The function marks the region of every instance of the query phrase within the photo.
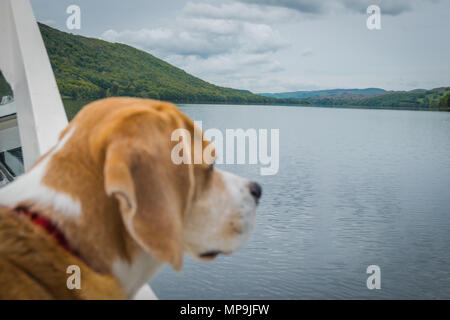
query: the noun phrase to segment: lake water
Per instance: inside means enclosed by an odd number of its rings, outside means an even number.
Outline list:
[[[252,299],[415,298],[450,298],[450,113],[407,111],[341,109],[295,107],[187,105],[179,106],[191,119],[203,121],[203,128],[233,129],[237,128],[280,129],[280,171],[275,176],[260,176],[258,165],[229,165],[220,167],[261,182],[263,189],[263,197],[258,210],[254,233],[245,248],[231,256],[222,256],[210,263],[201,263],[186,257],[183,272],[177,273],[166,265],[149,284],[161,299]],[[368,290],[366,268],[370,265],[378,265],[381,269],[381,290]]]

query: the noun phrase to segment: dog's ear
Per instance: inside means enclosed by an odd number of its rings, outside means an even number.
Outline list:
[[[152,125],[150,121],[147,125],[142,123],[124,123],[128,128],[126,134],[114,134],[105,150],[104,171],[104,178],[105,190],[108,195],[116,198],[119,203],[123,221],[128,231],[138,244],[159,260],[170,263],[176,271],[182,268],[183,255],[182,226],[184,212],[190,203],[192,183],[191,168],[187,165],[176,165],[171,160],[171,149],[170,132],[160,123],[156,124],[151,128],[144,129]]]

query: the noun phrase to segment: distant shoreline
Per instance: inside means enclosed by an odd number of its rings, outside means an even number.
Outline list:
[[[420,111],[431,111],[435,112],[437,111],[446,112],[438,108],[403,107],[368,106],[342,105],[330,105],[308,104],[282,103],[243,103],[237,102],[231,103],[203,102],[177,102],[171,102],[177,105],[202,105],[231,106],[259,106],[263,107],[268,106],[293,107],[327,108],[334,109],[350,109],[373,110]],[[96,100],[76,100],[63,98],[63,103],[69,120],[71,120],[82,107]]]

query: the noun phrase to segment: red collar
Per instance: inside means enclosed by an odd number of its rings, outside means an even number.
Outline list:
[[[30,211],[27,207],[19,207],[15,209],[17,214],[26,216],[30,219],[33,224],[37,225],[46,230],[48,234],[54,238],[58,243],[61,246],[70,253],[78,257],[80,256],[77,251],[71,248],[65,236],[59,228],[47,218],[40,215],[35,212]]]

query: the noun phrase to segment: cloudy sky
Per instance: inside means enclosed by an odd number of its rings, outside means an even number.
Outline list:
[[[450,34],[450,1],[446,0],[207,0],[128,0],[31,0],[37,19],[61,30],[111,41],[125,43],[146,51],[177,66],[198,77],[219,85],[260,92],[275,92],[340,88],[355,88],[378,87],[390,90],[404,90],[450,86]],[[66,26],[67,15],[66,10],[72,3],[81,7],[81,30],[68,30]],[[371,3],[381,7],[381,30],[368,30],[366,9]]]

